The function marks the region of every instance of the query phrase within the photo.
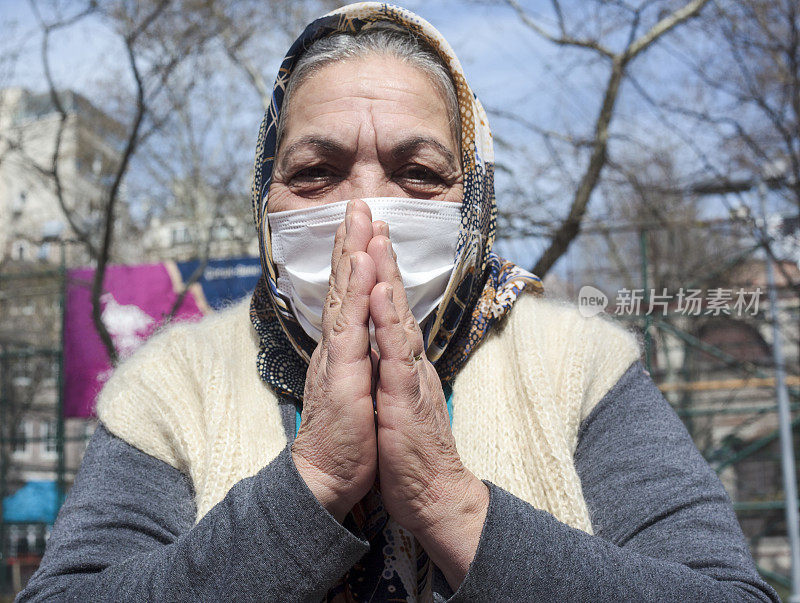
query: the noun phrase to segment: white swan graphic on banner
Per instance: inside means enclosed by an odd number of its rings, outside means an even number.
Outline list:
[[[131,355],[146,339],[155,320],[136,305],[129,304],[127,305],[119,304],[111,293],[105,293],[100,298],[103,308],[101,316],[102,320],[110,334],[120,358],[125,358]]]

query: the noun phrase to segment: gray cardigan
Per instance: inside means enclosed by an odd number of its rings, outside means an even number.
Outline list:
[[[594,528],[594,536],[572,528],[489,482],[490,505],[476,554],[465,579],[455,594],[437,571],[435,594],[437,601],[699,601],[779,601],[776,593],[758,576],[729,499],[717,477],[698,452],[684,426],[638,363],[632,365],[581,425],[575,461]],[[16,601],[317,601],[368,549],[370,544],[331,517],[312,495],[293,465],[289,446],[255,476],[242,480],[196,524],[192,485],[186,475],[111,435],[101,424],[91,440],[76,481],[55,523],[42,564]],[[294,408],[282,412],[288,436],[294,437]]]

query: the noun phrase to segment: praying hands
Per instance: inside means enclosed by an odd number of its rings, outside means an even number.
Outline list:
[[[331,262],[330,290],[323,312],[323,335],[311,358],[306,381],[301,426],[292,448],[294,464],[316,498],[340,521],[379,479],[381,494],[388,513],[417,538],[454,588],[460,584],[476,551],[489,500],[488,488],[461,463],[450,428],[443,391],[436,371],[425,355],[421,331],[409,308],[386,223],[372,220],[368,205],[362,201],[349,202],[345,219],[337,232]],[[370,349],[369,320],[373,320],[378,350]]]

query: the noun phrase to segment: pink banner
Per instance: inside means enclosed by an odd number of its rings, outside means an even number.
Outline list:
[[[104,285],[105,292],[101,298],[102,318],[111,336],[120,359],[129,356],[151,335],[169,313],[182,287],[181,276],[173,263],[131,266],[111,266],[107,268]],[[112,372],[107,353],[98,335],[92,320],[91,287],[94,271],[90,269],[71,270],[68,275],[64,340],[64,413],[66,417],[88,417],[93,416],[96,396]],[[201,315],[197,301],[190,289],[176,315],[176,319],[184,319]]]

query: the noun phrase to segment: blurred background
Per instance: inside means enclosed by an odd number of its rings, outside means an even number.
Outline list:
[[[499,227],[496,251],[543,277],[549,295],[611,314],[641,334],[644,363],[727,488],[761,573],[787,598],[792,587],[792,529],[797,530],[796,459],[800,436],[800,4],[796,0],[412,0],[402,4],[432,22],[451,43],[488,114],[494,134]],[[257,130],[283,53],[309,20],[342,4],[324,0],[0,0],[0,574],[0,598],[18,592],[38,563],[57,510],[72,481],[94,426],[93,397],[114,366],[165,321],[204,314],[248,293],[259,274],[249,192]]]

